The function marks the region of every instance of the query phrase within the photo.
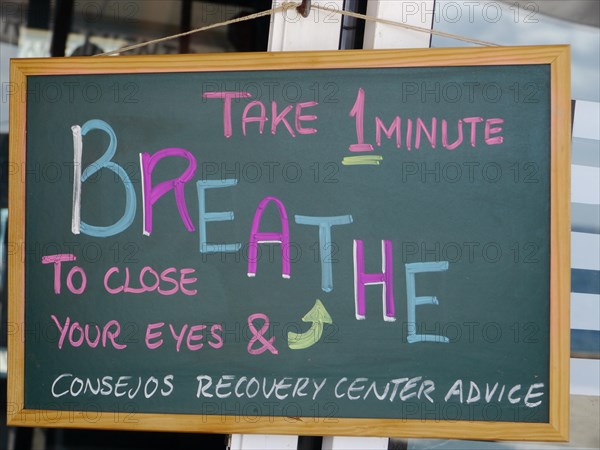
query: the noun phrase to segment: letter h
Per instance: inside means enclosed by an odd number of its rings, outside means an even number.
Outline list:
[[[382,290],[383,316],[384,321],[395,321],[395,307],[393,293],[393,269],[392,242],[388,240],[382,240],[382,273],[365,273],[364,268],[364,252],[362,240],[354,240],[354,275],[356,320],[362,320],[366,318],[365,285],[371,285],[382,284]]]

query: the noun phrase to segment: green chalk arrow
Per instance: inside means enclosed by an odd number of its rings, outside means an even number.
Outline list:
[[[288,345],[290,349],[304,349],[310,347],[320,340],[323,332],[324,324],[332,324],[333,322],[331,317],[322,303],[318,298],[312,308],[302,319],[303,322],[312,322],[312,325],[310,329],[304,333],[288,332]]]

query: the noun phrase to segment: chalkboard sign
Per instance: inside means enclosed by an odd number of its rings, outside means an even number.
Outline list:
[[[192,431],[561,440],[568,434],[569,266],[569,48],[557,46],[514,48],[13,60],[11,102],[9,423],[17,425]]]

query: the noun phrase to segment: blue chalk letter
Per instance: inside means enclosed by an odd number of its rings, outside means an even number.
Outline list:
[[[119,165],[111,160],[115,154],[117,146],[117,140],[115,132],[109,124],[101,120],[94,119],[86,122],[82,127],[75,124],[72,128],[74,147],[74,173],[72,219],[72,231],[75,235],[81,233],[96,237],[107,237],[115,235],[127,229],[133,222],[136,210],[136,198],[134,188],[126,171]],[[125,189],[125,210],[121,218],[111,226],[96,226],[88,224],[80,219],[81,201],[81,184],[93,175],[103,168],[110,170],[119,177]],[[81,167],[83,144],[82,137],[92,130],[101,130],[108,134],[110,141],[104,154],[81,173]]]
[[[326,217],[316,217],[296,215],[295,218],[296,223],[301,224],[319,226],[319,240],[322,286],[322,291],[329,292],[333,291],[332,257],[331,226],[349,224],[353,222],[352,215]]]
[[[438,262],[412,263],[405,265],[407,290],[407,314],[408,334],[407,339],[409,343],[422,342],[431,342],[448,343],[449,339],[446,336],[425,334],[416,334],[416,306],[420,305],[431,304],[435,305],[439,304],[437,297],[433,296],[416,296],[415,279],[415,274],[417,273],[446,271],[450,265],[447,261]]]
[[[206,207],[205,190],[211,188],[223,188],[237,185],[238,179],[226,179],[224,180],[201,180],[197,182],[198,197],[199,203],[199,226],[200,248],[200,253],[225,252],[237,252],[241,247],[241,243],[229,244],[208,244],[207,239],[206,222],[228,221],[234,219],[234,214],[232,211],[218,212],[206,212]]]

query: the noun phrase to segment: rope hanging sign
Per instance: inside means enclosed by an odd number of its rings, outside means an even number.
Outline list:
[[[494,440],[567,440],[569,427],[570,161],[570,51],[568,46],[504,47],[248,53],[23,59],[11,61],[10,164],[24,169],[10,173],[9,276],[8,321],[16,326],[8,340],[7,421],[9,425],[190,432],[378,436]],[[280,13],[286,18],[305,16],[317,9],[435,34],[441,33],[305,3],[285,2],[270,10],[105,53],[115,54],[204,30]],[[52,96],[63,85],[70,94]]]

